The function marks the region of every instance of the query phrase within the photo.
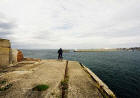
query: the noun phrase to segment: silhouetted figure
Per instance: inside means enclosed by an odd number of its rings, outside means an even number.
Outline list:
[[[62,60],[63,58],[62,53],[63,55],[63,50],[60,48],[58,51],[58,61],[59,59]]]

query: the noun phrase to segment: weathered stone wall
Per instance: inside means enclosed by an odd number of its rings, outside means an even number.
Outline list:
[[[10,60],[11,46],[10,41],[5,39],[0,39],[0,65],[9,65],[10,64]]]
[[[12,49],[12,62],[13,64],[17,63],[17,58],[18,50],[16,49]]]

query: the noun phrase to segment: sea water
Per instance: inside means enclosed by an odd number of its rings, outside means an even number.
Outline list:
[[[118,98],[140,98],[140,51],[133,51],[135,52],[130,51],[126,51],[108,52],[71,52],[73,51],[66,53],[63,54],[64,59],[71,60],[79,61],[80,62],[89,68],[102,80],[108,85],[111,90],[115,93]],[[57,59],[57,50],[50,49],[48,50],[22,50],[24,54],[25,57],[29,57],[45,59]]]

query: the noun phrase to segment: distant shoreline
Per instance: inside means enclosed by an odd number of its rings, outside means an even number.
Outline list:
[[[79,50],[74,50],[74,52],[105,52],[118,51],[122,51],[119,49],[77,49]]]

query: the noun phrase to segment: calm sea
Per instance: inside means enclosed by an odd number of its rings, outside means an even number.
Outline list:
[[[107,84],[112,91],[116,94],[118,98],[140,98],[140,51],[133,51],[135,52],[129,51],[120,51],[118,52],[74,52],[64,53],[64,59],[70,60],[74,60],[78,61],[82,63],[89,68],[102,80]],[[57,59],[57,50],[22,50],[24,54],[25,57],[29,57],[45,59]]]

